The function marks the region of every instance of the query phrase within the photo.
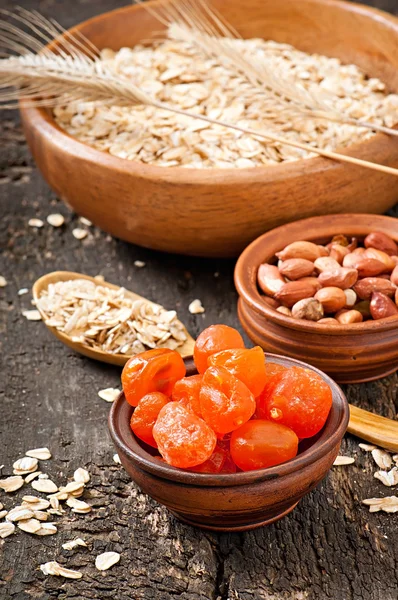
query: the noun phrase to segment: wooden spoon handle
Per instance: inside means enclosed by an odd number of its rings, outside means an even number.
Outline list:
[[[365,440],[373,443],[381,447],[394,452],[398,452],[398,422],[375,414],[359,408],[350,404],[350,419],[348,427],[348,432],[353,434]]]

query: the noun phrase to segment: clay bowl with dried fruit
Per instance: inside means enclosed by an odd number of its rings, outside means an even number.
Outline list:
[[[358,323],[344,324],[330,322],[322,324],[285,315],[276,310],[277,305],[271,306],[258,287],[257,280],[258,269],[261,264],[278,264],[275,255],[291,243],[304,240],[322,245],[327,244],[335,236],[340,235],[358,238],[359,245],[371,232],[382,232],[398,243],[398,220],[390,217],[358,214],[344,214],[316,217],[295,222],[275,229],[259,237],[246,248],[238,260],[235,271],[235,285],[240,297],[238,303],[238,314],[243,327],[249,337],[267,351],[290,356],[307,362],[319,368],[341,383],[370,381],[392,373],[398,368],[398,316],[392,316],[378,320],[367,320]]]
[[[315,436],[299,443],[299,451],[296,457],[280,465],[261,470],[223,474],[202,474],[175,468],[160,460],[158,456],[154,456],[155,450],[141,442],[134,435],[129,425],[133,410],[122,393],[112,406],[109,417],[109,430],[123,466],[142,491],[166,507],[179,519],[197,527],[218,531],[242,531],[270,524],[290,513],[301,499],[321,482],[327,474],[339,452],[340,443],[348,425],[349,411],[347,400],[339,387],[328,376],[314,368],[299,361],[273,355],[266,355],[267,361],[281,364],[287,367],[298,366],[309,368],[317,372],[331,388],[333,397],[332,407],[323,429]],[[185,359],[188,377],[197,373],[192,359]]]
[[[126,160],[95,149],[69,135],[56,124],[50,110],[21,105],[21,114],[27,141],[38,167],[49,184],[76,212],[111,234],[124,240],[157,250],[202,256],[236,256],[254,239],[266,230],[303,217],[358,210],[371,213],[383,213],[397,202],[398,193],[395,176],[319,157],[254,168],[230,169],[201,169],[159,166]],[[212,0],[212,5],[219,10],[243,38],[260,37],[290,44],[305,52],[322,54],[356,64],[370,76],[381,78],[391,92],[398,92],[398,20],[393,16],[365,6],[334,0]],[[164,31],[164,26],[142,3],[105,13],[82,23],[72,30],[83,34],[100,49],[130,47]],[[398,139],[382,134],[342,150],[347,155],[398,168]],[[169,4],[170,0],[150,2],[153,7]]]

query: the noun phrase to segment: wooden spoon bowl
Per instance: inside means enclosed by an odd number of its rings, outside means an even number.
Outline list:
[[[324,371],[340,383],[350,383],[374,380],[392,373],[398,368],[398,317],[392,317],[378,321],[371,321],[349,325],[342,325],[330,327],[303,320],[293,319],[278,312],[265,303],[257,287],[257,271],[260,264],[274,261],[275,254],[291,242],[302,240],[324,243],[329,242],[333,235],[342,234],[363,238],[372,231],[384,232],[398,242],[398,220],[390,217],[358,214],[345,214],[323,216],[299,221],[275,229],[261,236],[246,248],[238,260],[235,270],[235,284],[240,297],[238,304],[238,314],[243,327],[249,337],[267,351],[288,355],[294,358],[304,360]]]
[[[56,328],[46,324],[47,316],[40,310],[43,320],[50,332],[64,344],[80,354],[99,361],[122,366],[128,361],[131,355],[127,355],[118,353],[112,353],[89,347],[83,343],[75,341],[69,336]],[[47,274],[38,279],[34,284],[32,289],[34,302],[36,303],[43,292],[48,289],[48,285],[63,281],[68,281],[74,279],[84,279],[105,287],[115,290],[121,289],[120,287],[102,280],[100,281],[94,278],[80,273],[65,271],[56,271]],[[185,328],[187,340],[177,351],[184,357],[192,355],[194,345],[194,341]],[[151,304],[155,304],[129,290],[126,290],[125,294],[133,300],[144,300]]]
[[[348,403],[341,389],[325,374],[299,361],[267,354],[267,361],[279,363],[287,367],[296,366],[306,367],[318,373],[331,388],[333,395],[333,404],[325,426],[317,436],[300,443],[298,455],[293,459],[277,466],[266,469],[232,474],[200,474],[172,467],[151,454],[136,438],[130,428],[129,423],[133,410],[122,393],[112,406],[109,417],[110,433],[124,468],[144,492],[166,507],[181,520],[204,529],[219,531],[243,531],[272,523],[291,512],[302,497],[318,485],[327,474],[338,454],[341,440],[346,430],[349,417]],[[187,376],[197,373],[192,360],[186,359]]]
[[[372,213],[386,212],[397,201],[398,193],[394,176],[323,158],[311,158],[269,166],[244,169],[204,169],[166,168],[118,158],[90,147],[64,132],[55,122],[49,110],[24,107],[22,102],[21,115],[28,144],[42,175],[59,196],[77,212],[116,237],[150,248],[184,254],[206,256],[236,256],[249,243],[263,232],[284,223],[315,215],[356,211]],[[260,37],[290,44],[305,52],[324,54],[361,67],[370,76],[381,77],[390,91],[398,92],[398,19],[371,8],[337,0],[211,0],[214,5],[244,38]],[[100,48],[108,47],[117,50],[124,46],[131,47],[165,28],[142,4],[106,13],[74,27]],[[379,134],[372,138],[343,150],[344,154],[398,168],[398,138]],[[153,7],[168,4],[170,0],[157,0],[150,3]]]

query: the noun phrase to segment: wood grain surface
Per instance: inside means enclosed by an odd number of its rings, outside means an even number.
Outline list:
[[[70,351],[57,341],[41,323],[25,321],[20,312],[30,306],[30,295],[17,296],[18,289],[30,286],[40,275],[60,268],[95,274],[102,273],[109,282],[119,283],[170,308],[176,308],[192,335],[196,336],[203,327],[217,321],[238,327],[232,261],[210,261],[159,254],[119,242],[91,227],[88,238],[79,242],[70,233],[79,221],[49,189],[39,175],[26,148],[17,114],[5,113],[0,124],[0,272],[10,283],[0,291],[0,465],[4,463],[3,475],[9,474],[12,462],[30,448],[48,445],[55,457],[43,467],[60,484],[78,467],[87,466],[92,476],[89,491],[95,510],[90,515],[64,515],[56,536],[40,538],[21,533],[0,542],[0,600],[278,600],[396,600],[398,588],[398,538],[397,515],[369,514],[361,499],[398,494],[372,477],[377,469],[370,456],[358,449],[358,440],[347,435],[340,453],[356,457],[354,465],[334,468],[323,484],[302,501],[289,517],[272,526],[243,534],[207,534],[182,524],[139,491],[112,458],[114,451],[105,425],[110,406],[97,396],[98,389],[119,385],[120,369],[91,361]],[[398,398],[398,374],[377,382],[346,387],[349,402],[391,418],[397,418]],[[19,1],[26,8],[36,8],[67,26],[95,14],[129,2],[112,0]],[[53,559],[83,571],[85,577],[78,581],[43,576],[37,565]],[[121,562],[103,575],[94,568],[94,556],[108,549],[122,553]],[[37,231],[27,226],[29,217],[43,218],[56,211],[66,216],[66,226],[55,230],[48,225]],[[68,552],[61,548],[62,542],[80,536],[87,540],[91,550]],[[206,309],[205,315],[189,315],[188,303],[199,297]],[[397,0],[378,0],[378,7],[398,12]],[[10,508],[22,494],[18,492],[10,498],[0,493],[0,501]],[[133,265],[137,259],[147,262],[141,270]],[[1,6],[12,9],[14,2],[2,0]]]

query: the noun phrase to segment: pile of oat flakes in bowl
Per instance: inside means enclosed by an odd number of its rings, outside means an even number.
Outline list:
[[[276,106],[275,97],[260,93],[231,67],[207,56],[198,46],[173,38],[173,30],[169,29],[167,39],[149,46],[138,45],[133,49],[123,48],[116,52],[106,49],[101,52],[101,60],[105,68],[128,79],[156,100],[198,114],[257,131],[278,133],[289,140],[316,145],[320,149],[332,150],[365,140],[373,135],[370,130],[319,118],[314,119],[292,110]],[[79,102],[54,109],[55,121],[69,134],[97,149],[118,157],[164,167],[217,168],[245,168],[268,165],[314,156],[308,152],[219,126],[150,106],[124,107],[92,102]],[[348,117],[388,127],[393,127],[398,107],[398,95],[386,93],[384,84],[380,80],[368,77],[355,65],[342,65],[338,59],[299,51],[289,45],[258,39],[234,39],[229,42],[249,61],[261,61],[282,78],[297,83],[311,93],[321,94],[330,106]]]

